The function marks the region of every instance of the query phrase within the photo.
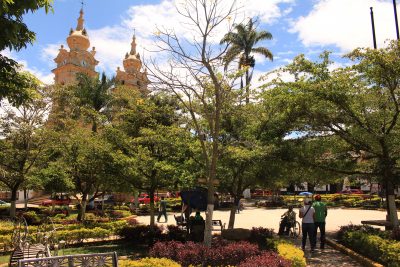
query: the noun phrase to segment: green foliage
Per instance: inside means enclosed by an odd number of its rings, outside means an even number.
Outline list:
[[[361,231],[349,231],[344,234],[342,241],[343,244],[360,253],[365,256],[378,261],[388,266],[400,266],[400,242],[388,240],[383,238],[376,235],[372,235]]]
[[[31,75],[30,82],[30,88],[34,94],[33,98],[17,108],[4,108],[0,120],[1,137],[0,144],[0,170],[2,174],[0,177],[0,186],[5,187],[12,192],[10,214],[13,218],[15,214],[15,206],[12,202],[16,200],[16,192],[23,187],[28,189],[34,187],[36,182],[31,181],[33,172],[38,163],[46,157],[45,153],[45,148],[48,142],[48,135],[44,129],[45,116],[49,109],[49,103],[39,85],[38,80]]]
[[[294,267],[303,267],[307,266],[303,251],[297,247],[291,244],[287,243],[281,243],[277,245],[277,250],[279,255],[286,259],[291,261],[291,266]]]
[[[57,236],[59,240],[64,240],[68,244],[78,243],[81,242],[86,239],[103,239],[111,236],[112,232],[106,229],[105,229],[98,227],[94,227],[96,228],[88,229],[82,228],[78,229],[66,230],[57,231]]]
[[[119,266],[124,267],[180,267],[181,265],[172,260],[164,258],[143,258],[139,260],[125,260],[119,261]]]
[[[321,184],[316,178],[338,173],[376,178],[387,186],[386,190],[389,195],[394,195],[392,186],[399,183],[400,133],[399,119],[400,111],[399,95],[400,69],[400,46],[398,41],[390,41],[386,47],[378,50],[370,49],[357,49],[346,56],[356,63],[352,66],[330,70],[329,52],[322,53],[320,62],[312,62],[301,55],[295,58],[292,64],[282,69],[294,77],[294,82],[284,82],[278,78],[271,82],[264,94],[264,103],[266,114],[281,114],[290,123],[283,134],[300,133],[304,136],[286,141],[294,147],[291,160],[298,163],[299,168],[316,177],[315,184]],[[390,213],[392,222],[397,223],[396,213],[393,209]],[[312,174],[312,169],[324,172],[318,175]]]
[[[7,49],[13,50],[11,49],[19,50],[26,47],[27,43],[32,43],[35,39],[35,33],[29,30],[23,19],[23,15],[29,12],[33,12],[41,8],[45,8],[46,12],[51,8],[52,0],[29,0],[23,1],[11,0],[1,1],[0,8],[0,37],[0,51]],[[31,97],[29,88],[30,86],[30,79],[26,73],[20,73],[20,67],[17,62],[0,54],[0,101],[5,98],[14,105],[19,106]]]

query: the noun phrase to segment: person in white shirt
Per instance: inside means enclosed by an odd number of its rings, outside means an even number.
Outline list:
[[[304,251],[306,245],[307,235],[308,235],[312,252],[314,251],[316,242],[315,241],[315,227],[314,223],[315,217],[315,211],[313,207],[312,206],[312,201],[308,199],[304,199],[304,205],[299,211],[299,217],[302,218],[302,248]]]

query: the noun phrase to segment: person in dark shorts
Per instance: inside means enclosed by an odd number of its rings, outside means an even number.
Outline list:
[[[321,197],[320,195],[316,195],[314,199],[315,199],[315,202],[313,203],[313,207],[315,211],[315,218],[314,222],[315,228],[315,241],[316,243],[318,229],[319,227],[320,233],[320,249],[324,249],[325,247],[325,229],[327,213],[327,209],[326,204],[321,201]],[[313,245],[316,246],[316,245],[317,244]]]

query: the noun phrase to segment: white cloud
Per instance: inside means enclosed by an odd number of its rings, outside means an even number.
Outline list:
[[[301,17],[294,22],[291,32],[298,33],[299,38],[305,46],[316,46],[335,45],[343,52],[347,52],[357,47],[373,47],[370,13],[370,7],[374,7],[374,13],[377,41],[379,47],[383,46],[385,40],[390,38],[395,39],[395,30],[393,8],[391,1],[375,0],[318,0],[309,14]]]
[[[242,11],[242,16],[249,17],[259,17],[261,23],[272,24],[276,22],[280,18],[290,13],[292,10],[290,7],[283,10],[281,8],[279,5],[283,3],[290,4],[294,4],[295,0],[267,0],[269,1],[263,0],[238,0],[238,6],[243,8],[239,10]],[[240,14],[239,17],[240,19]]]
[[[49,65],[53,67],[54,67],[54,57],[55,59],[57,55],[61,46],[61,43],[56,43],[58,44],[50,44],[43,48],[41,52],[40,59],[44,62],[48,62]]]
[[[179,6],[186,1],[182,0],[164,0],[157,4],[148,4],[131,6],[128,10],[119,24],[109,26],[97,29],[88,29],[91,46],[95,46],[97,51],[96,58],[99,62],[97,71],[104,71],[109,75],[114,75],[117,66],[121,66],[126,52],[130,52],[130,44],[134,29],[136,30],[137,42],[137,51],[142,55],[145,51],[146,57],[155,57],[160,58],[161,54],[157,53],[152,54],[147,51],[155,51],[154,35],[157,27],[168,29],[173,29],[178,36],[193,40],[193,30],[189,28],[190,25],[183,23],[182,16],[178,14],[174,4]],[[272,24],[280,17],[285,15],[291,10],[288,5],[293,4],[295,0],[240,0],[238,3],[240,13],[237,14],[237,21],[242,21],[248,17],[258,16],[261,24]],[[48,44],[42,51],[42,59],[48,62],[52,62],[57,55],[60,44]],[[227,30],[231,22],[227,21],[225,25],[221,25],[220,29],[212,36],[212,41],[217,44]],[[265,59],[257,56],[257,60],[258,64],[265,64]],[[223,7],[227,7],[233,2],[230,0],[224,0],[227,4]],[[284,11],[280,6],[281,3],[287,4]],[[52,67],[56,67],[53,62]]]
[[[40,70],[35,67],[31,67],[29,66],[27,61],[19,59],[17,55],[9,50],[2,50],[4,51],[0,51],[2,55],[3,55],[16,61],[21,65],[22,65],[22,69],[23,71],[27,71],[33,74],[41,81],[45,84],[51,84],[54,82],[53,77],[54,77],[52,73],[48,72],[44,72]]]

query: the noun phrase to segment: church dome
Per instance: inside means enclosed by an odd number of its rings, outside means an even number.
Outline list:
[[[67,38],[67,43],[71,50],[87,50],[90,46],[90,42],[85,28],[83,28],[84,19],[83,18],[83,11],[81,8],[79,19],[78,17],[78,22],[77,26],[75,30],[71,29],[70,32],[69,36]]]

